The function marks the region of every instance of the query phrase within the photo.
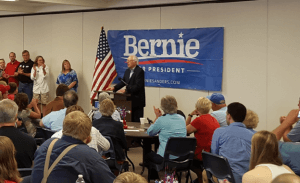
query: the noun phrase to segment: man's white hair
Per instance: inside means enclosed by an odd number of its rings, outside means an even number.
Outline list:
[[[99,99],[98,97],[99,104],[104,100],[108,98],[110,98],[108,93],[107,92],[103,92],[99,94]]]
[[[129,56],[133,58],[131,59],[137,62],[137,66],[139,64],[139,60],[137,56],[133,55]]]
[[[16,116],[18,111],[18,107],[16,103],[13,101],[9,99],[5,99],[1,101],[0,102],[0,123],[11,123],[16,121]]]

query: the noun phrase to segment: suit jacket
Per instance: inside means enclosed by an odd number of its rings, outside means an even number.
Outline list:
[[[112,139],[114,146],[117,160],[125,160],[125,155],[123,149],[127,149],[127,143],[124,130],[123,127],[123,123],[121,123],[118,121],[113,120],[111,116],[103,116],[99,119],[97,119],[92,122],[93,126],[97,129],[98,129],[100,133],[104,136],[108,136]]]
[[[126,88],[126,93],[127,93],[131,94],[132,106],[132,108],[139,107],[145,107],[145,88],[144,71],[142,68],[137,65],[135,68],[133,73],[130,79],[129,78],[131,70],[129,69],[126,70],[124,74],[123,79],[128,85]],[[115,87],[114,92],[118,91],[120,89],[126,85],[122,82],[119,82]]]

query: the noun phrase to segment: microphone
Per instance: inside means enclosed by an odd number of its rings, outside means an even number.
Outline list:
[[[122,82],[127,86],[129,85],[120,77],[117,79]]]

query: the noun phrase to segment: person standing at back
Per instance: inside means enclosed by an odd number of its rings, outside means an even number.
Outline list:
[[[17,86],[19,85],[19,81],[18,81],[16,76],[18,75],[15,73],[20,63],[16,59],[16,54],[14,52],[10,52],[9,57],[10,61],[7,65],[4,71],[5,72],[4,76],[8,79],[8,83],[13,82],[14,82],[18,85]]]
[[[34,63],[30,58],[30,56],[29,51],[25,50],[22,52],[22,56],[24,60],[24,61],[20,63],[17,69],[15,74],[17,77],[19,81],[19,84],[18,93],[26,93],[28,97],[29,101],[28,102],[30,103],[32,99],[33,95],[33,82],[30,77],[32,68]]]

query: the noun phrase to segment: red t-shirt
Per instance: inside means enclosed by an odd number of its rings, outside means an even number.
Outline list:
[[[193,120],[191,123],[192,126],[198,130],[194,133],[194,134],[197,140],[197,146],[195,152],[195,157],[202,161],[202,150],[204,150],[208,152],[210,152],[211,148],[212,137],[215,130],[220,127],[219,123],[218,122],[214,117],[209,114],[204,114],[206,115],[202,115]]]
[[[8,94],[8,99],[13,100],[14,102],[15,95],[13,94]]]
[[[12,64],[11,62],[7,63],[7,65],[5,69],[5,73],[11,76],[13,76],[16,71],[16,70],[18,67],[20,63],[20,61],[19,63],[16,59],[15,62]],[[9,77],[8,80],[8,82],[14,82],[18,85],[19,84],[18,80],[14,77]]]

